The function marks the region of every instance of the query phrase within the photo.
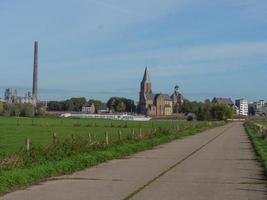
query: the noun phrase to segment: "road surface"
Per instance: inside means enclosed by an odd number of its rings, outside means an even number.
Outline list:
[[[266,181],[264,178],[260,164],[256,159],[253,150],[241,123],[234,123],[224,126],[209,130],[202,133],[159,146],[154,149],[135,154],[126,158],[113,160],[71,175],[67,175],[53,178],[38,185],[32,186],[26,189],[7,194],[0,199],[11,200],[76,200],[103,199],[107,200],[118,199],[141,199],[166,200],[170,199],[181,200],[243,200],[247,199],[256,200],[267,199]]]

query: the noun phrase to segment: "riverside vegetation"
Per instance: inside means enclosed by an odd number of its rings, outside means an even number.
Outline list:
[[[267,122],[265,121],[249,121],[244,124],[247,134],[248,134],[254,148],[258,156],[260,161],[261,161],[264,168],[264,173],[267,178]]]
[[[164,121],[139,122],[130,122],[103,120],[73,119],[47,118],[0,118],[0,142],[1,146],[0,151],[0,193],[8,192],[17,188],[39,182],[49,177],[70,173],[109,160],[129,155],[136,152],[151,148],[157,145],[182,137],[195,134],[212,127],[224,124],[224,122],[197,122],[175,121],[166,120]],[[28,143],[24,144],[25,138]]]

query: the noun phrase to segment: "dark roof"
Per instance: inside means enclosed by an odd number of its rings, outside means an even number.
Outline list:
[[[167,100],[172,101],[171,97],[167,94],[157,93],[158,94],[149,93],[145,93],[145,98],[149,100],[155,100],[155,97],[156,99],[159,95],[163,95],[164,96],[164,100]]]
[[[213,97],[215,98],[211,101],[214,103],[225,104],[230,105],[234,105],[233,100],[232,102],[231,98],[219,98]]]
[[[167,100],[172,101],[171,97],[167,94],[160,94],[163,95],[165,100]]]

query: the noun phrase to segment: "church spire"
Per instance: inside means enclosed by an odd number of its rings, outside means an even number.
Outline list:
[[[142,82],[150,82],[150,79],[147,66],[146,66],[143,78]]]
[[[148,69],[146,66],[142,82],[141,83],[141,93],[152,93],[152,88],[149,75],[148,73]]]

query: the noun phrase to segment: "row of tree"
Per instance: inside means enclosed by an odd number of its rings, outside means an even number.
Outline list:
[[[181,105],[180,112],[183,113],[188,114],[192,113],[196,115],[197,120],[225,120],[231,118],[235,112],[233,108],[225,104],[223,104],[211,103],[210,100],[206,100],[205,102],[198,102],[194,101],[190,102],[191,101],[186,100],[182,106]]]
[[[65,101],[52,101],[48,102],[47,107],[48,110],[51,111],[77,111],[75,112],[81,111],[83,105],[87,103],[86,98],[82,97],[80,98],[72,98]]]
[[[7,116],[12,116],[31,117],[35,116],[35,109],[33,105],[31,104],[9,104],[0,102],[0,115]]]
[[[96,111],[102,108],[103,107],[108,107],[110,111],[117,112],[136,112],[136,106],[133,100],[121,97],[112,97],[105,103],[99,100],[91,99],[88,101],[83,97],[79,98],[72,98],[65,101],[50,101],[47,106],[48,111],[73,111],[77,112],[81,111],[83,106],[87,104],[94,104]]]
[[[136,112],[137,108],[133,100],[121,97],[111,97],[106,104],[98,100],[92,99],[88,101],[83,97],[80,98],[72,98],[65,101],[50,101],[47,106],[49,111],[81,111],[83,105],[88,104],[94,104],[96,109],[97,110],[106,105],[111,111],[116,112]],[[198,121],[199,120],[225,120],[232,117],[234,113],[234,109],[227,105],[223,104],[219,104],[211,103],[208,99],[204,102],[200,102],[192,101],[185,100],[179,111],[186,114],[195,114]],[[42,115],[42,109],[38,106],[34,108],[34,106],[30,104],[7,104],[0,102],[0,115],[9,116],[24,116],[31,117],[35,115]]]

